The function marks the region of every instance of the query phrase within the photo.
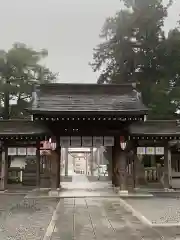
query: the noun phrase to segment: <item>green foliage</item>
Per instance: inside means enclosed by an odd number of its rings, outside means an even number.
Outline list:
[[[165,7],[162,0],[122,0],[126,6],[125,10],[121,10],[113,17],[107,19],[104,25],[100,36],[103,42],[94,49],[93,62],[91,65],[94,71],[101,72],[97,83],[114,83],[116,84],[124,82],[137,81],[139,89],[142,93],[143,102],[150,108],[149,117],[153,119],[170,119],[177,118],[176,110],[180,110],[180,35],[179,28],[172,29],[167,37],[163,29],[165,20],[168,12],[168,7],[172,4],[171,0]]]
[[[1,50],[0,53],[0,96],[1,104],[0,103],[1,108],[0,111],[1,113],[4,105],[4,93],[8,92],[10,96],[10,100],[14,100],[16,103],[10,106],[10,117],[15,118],[26,117],[28,113],[24,109],[29,106],[31,102],[32,88],[33,84],[38,84],[47,82],[51,82],[56,80],[57,74],[53,73],[47,68],[39,63],[43,58],[47,57],[48,53],[45,49],[40,51],[36,51],[21,43],[15,43],[12,47],[8,52]]]

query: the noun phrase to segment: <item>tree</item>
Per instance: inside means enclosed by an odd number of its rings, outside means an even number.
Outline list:
[[[10,118],[21,118],[28,117],[28,113],[24,109],[29,106],[31,102],[32,88],[33,84],[37,84],[55,81],[58,74],[52,72],[46,67],[41,65],[40,62],[43,58],[47,57],[48,53],[47,50],[44,49],[40,51],[35,51],[34,49],[30,48],[24,44],[20,43],[15,43],[11,49],[6,52],[3,50],[0,51],[0,92],[1,108],[0,110],[2,113],[5,99],[5,93],[9,92],[10,100],[12,100],[16,103],[10,106]]]
[[[180,77],[179,69],[180,57],[179,51],[180,43],[180,33],[178,29],[173,29],[167,37],[163,29],[164,25],[164,21],[167,17],[168,9],[173,1],[169,1],[168,5],[164,6],[161,0],[122,0],[126,8],[120,11],[113,17],[107,19],[104,25],[100,36],[104,41],[94,49],[93,62],[91,65],[94,71],[100,71],[100,76],[97,83],[119,83],[131,81],[138,83],[138,87],[142,94],[143,102],[150,108],[149,117],[153,119],[159,119],[163,118],[168,119],[172,119],[177,117],[175,112],[180,108],[179,89]]]

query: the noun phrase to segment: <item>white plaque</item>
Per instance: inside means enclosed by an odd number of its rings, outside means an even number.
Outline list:
[[[105,147],[110,146],[114,146],[114,137],[110,136],[104,136],[104,145]]]
[[[27,148],[27,155],[30,156],[35,156],[36,154],[36,148],[32,147],[31,148]]]
[[[81,147],[81,137],[79,136],[72,136],[71,139],[71,147]]]
[[[8,148],[8,155],[11,156],[16,156],[17,154],[17,148]]]
[[[55,150],[57,146],[56,142],[52,142],[51,145],[51,149],[54,150]]]
[[[26,156],[26,148],[18,148],[18,155],[21,156]]]
[[[48,141],[42,141],[41,144],[42,147],[39,148],[43,150],[47,150],[51,149],[51,143]]]
[[[93,145],[94,147],[98,147],[103,146],[103,137],[101,136],[97,136],[93,137]]]
[[[82,146],[85,147],[92,147],[92,137],[90,136],[83,136],[82,139]]]
[[[146,150],[145,147],[137,147],[137,155],[145,155],[146,154]]]
[[[70,147],[70,137],[68,136],[63,136],[65,137],[60,137],[60,146],[63,147]]]
[[[155,155],[155,147],[147,147],[146,150],[146,154],[149,155]]]
[[[164,155],[164,147],[156,147],[155,150],[155,154],[158,155]]]

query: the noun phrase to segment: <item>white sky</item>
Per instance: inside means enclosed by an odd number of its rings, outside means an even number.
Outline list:
[[[97,78],[96,74],[92,72],[91,68],[88,64],[92,59],[93,48],[99,43],[99,34],[106,17],[113,16],[115,12],[120,9],[120,0],[28,0],[0,0],[0,27],[1,31],[0,44],[0,48],[7,49],[15,42],[22,42],[27,44],[34,48],[46,48],[50,52],[45,64],[53,70],[60,73],[60,82],[96,82]],[[166,29],[173,27],[176,23],[180,7],[180,0],[173,0],[176,2],[171,9],[168,20],[166,24]]]

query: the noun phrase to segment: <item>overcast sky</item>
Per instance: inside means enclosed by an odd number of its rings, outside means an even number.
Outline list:
[[[0,27],[1,31],[0,42],[0,48],[7,49],[15,42],[22,42],[27,44],[36,49],[45,48],[50,52],[45,64],[53,70],[60,73],[60,82],[96,82],[97,77],[95,73],[92,72],[91,68],[88,64],[92,59],[93,48],[99,43],[99,34],[106,17],[114,15],[117,10],[121,8],[120,0],[0,0]],[[166,24],[166,29],[173,27],[176,23],[180,7],[180,0],[175,0],[176,3],[173,6],[170,11],[168,20]]]

